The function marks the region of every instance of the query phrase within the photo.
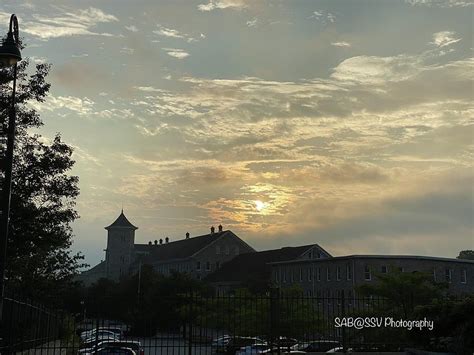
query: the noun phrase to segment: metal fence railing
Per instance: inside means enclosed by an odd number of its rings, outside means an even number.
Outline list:
[[[335,349],[397,351],[412,345],[406,329],[386,326],[381,323],[387,316],[402,317],[403,309],[381,298],[345,297],[342,292],[339,297],[313,297],[285,295],[276,290],[265,295],[246,295],[204,296],[195,293],[183,294],[156,300],[156,307],[143,309],[140,305],[134,306],[133,312],[117,309],[114,317],[109,313],[97,311],[86,319],[83,313],[72,315],[64,311],[52,310],[30,301],[14,297],[5,297],[0,350],[1,354],[91,354],[113,340],[109,335],[104,335],[94,329],[114,330],[122,342],[134,343],[140,355],[181,354],[185,355],[222,353],[234,354],[243,347],[262,348],[281,354],[289,350],[314,351],[324,351]],[[353,323],[361,319],[367,322],[362,327]]]

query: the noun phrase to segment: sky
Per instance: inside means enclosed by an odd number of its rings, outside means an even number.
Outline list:
[[[405,254],[456,257],[460,250],[474,249],[473,218],[473,116],[474,110],[473,1],[463,0],[241,0],[33,1],[3,0],[0,5],[0,30],[7,32],[9,13],[17,14],[24,43],[23,55],[33,63],[52,63],[50,96],[43,104],[34,104],[45,124],[39,132],[47,139],[60,132],[64,140],[75,148],[73,174],[79,176],[81,193],[76,206],[81,217],[74,224],[74,250],[83,252],[92,266],[104,258],[106,227],[116,219],[122,207],[130,221],[137,226],[136,243],[168,237],[172,240],[209,233],[209,227],[221,224],[258,250],[317,243],[334,255],[359,254]]]

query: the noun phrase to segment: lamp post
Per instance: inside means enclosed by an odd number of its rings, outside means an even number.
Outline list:
[[[1,199],[0,238],[0,325],[2,324],[3,314],[4,282],[5,276],[8,234],[11,194],[12,176],[14,145],[16,120],[15,103],[16,88],[17,66],[17,62],[22,59],[19,45],[18,22],[16,15],[12,14],[10,19],[9,30],[7,36],[3,41],[0,47],[0,68],[12,68],[13,72],[13,84],[11,98],[11,105],[9,111],[8,125],[5,132],[7,137],[7,146],[5,156],[1,158],[4,172],[4,178]]]

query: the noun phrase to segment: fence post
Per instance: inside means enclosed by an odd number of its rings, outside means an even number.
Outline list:
[[[271,287],[270,290],[270,325],[269,329],[270,341],[271,346],[276,344],[275,339],[279,340],[279,319],[280,315],[279,308],[279,302],[280,292],[279,288]],[[280,354],[280,345],[278,340],[278,354]]]
[[[343,353],[346,353],[347,351],[346,336],[346,329],[344,324],[343,322],[342,331],[342,343]],[[344,318],[345,316],[345,297],[344,290],[341,290],[341,317]]]
[[[189,330],[188,349],[188,355],[192,355],[192,337],[193,329],[192,325],[193,307],[193,294],[191,290],[190,296],[190,300],[189,305],[190,305],[189,310],[189,315],[188,322],[189,322],[188,326]]]

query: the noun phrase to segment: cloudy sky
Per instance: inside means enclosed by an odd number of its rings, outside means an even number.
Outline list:
[[[183,238],[188,230],[192,236],[207,233],[210,226],[221,223],[259,250],[317,242],[335,255],[369,253],[434,255],[454,257],[461,249],[473,249],[473,75],[473,2],[468,0],[325,0],[242,0],[32,1],[4,0],[0,5],[0,22],[5,32],[9,13],[16,12],[27,48],[22,52],[33,62],[52,62],[50,98],[38,108],[46,125],[40,132],[48,138],[59,132],[75,149],[76,165],[73,172],[80,177],[79,219],[74,225],[75,236],[74,250],[82,250],[91,265],[103,258],[107,234],[103,228],[117,217],[123,204],[126,215],[139,229],[135,240],[142,243],[167,236],[174,240]]]

